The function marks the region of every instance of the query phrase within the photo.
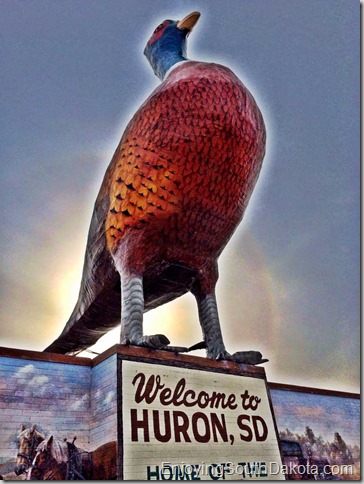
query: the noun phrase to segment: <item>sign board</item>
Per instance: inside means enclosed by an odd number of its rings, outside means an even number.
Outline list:
[[[282,465],[272,413],[264,379],[206,371],[124,360],[122,366],[123,480],[223,480],[284,479],[280,471]]]

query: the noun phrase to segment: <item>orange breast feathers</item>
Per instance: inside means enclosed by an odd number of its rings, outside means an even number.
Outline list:
[[[112,249],[128,228],[138,229],[151,222],[156,218],[160,219],[176,211],[178,203],[178,187],[181,181],[173,168],[172,161],[162,154],[157,154],[147,147],[140,146],[134,139],[134,143],[129,141],[120,145],[114,162],[115,167],[111,175],[110,192],[110,208],[106,222],[106,230],[109,248]]]

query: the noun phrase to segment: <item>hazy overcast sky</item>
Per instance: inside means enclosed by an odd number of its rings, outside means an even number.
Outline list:
[[[268,132],[268,148],[263,171],[245,218],[220,259],[218,300],[223,331],[228,350],[257,349],[271,360],[265,366],[268,380],[326,388],[359,391],[359,217],[360,200],[359,91],[359,2],[351,0],[132,0],[2,0],[1,5],[1,186],[1,322],[0,345],[41,351],[61,332],[76,302],[90,217],[102,177],[128,120],[158,83],[143,54],[144,45],[156,26],[166,18],[180,19],[195,9],[202,13],[200,21],[189,38],[188,51],[190,59],[217,61],[232,68],[252,92],[263,110]],[[201,339],[196,307],[191,295],[146,314],[145,333],[165,332],[174,344],[192,345]],[[118,342],[118,330],[107,335],[97,351]]]

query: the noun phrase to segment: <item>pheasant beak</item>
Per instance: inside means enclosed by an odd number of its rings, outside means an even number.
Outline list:
[[[191,13],[177,23],[177,28],[181,30],[186,29],[190,32],[192,31],[198,20],[201,14],[200,13],[196,11]]]

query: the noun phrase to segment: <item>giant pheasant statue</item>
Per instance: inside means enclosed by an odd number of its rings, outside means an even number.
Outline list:
[[[166,20],[156,28],[146,46],[144,53],[161,82],[135,114],[127,126],[106,173],[95,204],[88,239],[80,292],[76,306],[62,333],[45,351],[60,353],[76,353],[91,346],[103,335],[121,322],[121,344],[174,351],[165,335],[143,335],[143,314],[190,291],[196,298],[204,342],[208,357],[251,364],[263,363],[261,353],[254,351],[243,351],[230,355],[225,349],[219,321],[215,291],[218,275],[217,260],[241,220],[258,177],[265,151],[265,129],[262,116],[252,95],[231,70],[219,64],[188,60],[186,53],[186,40],[201,15],[194,11],[181,21]]]

